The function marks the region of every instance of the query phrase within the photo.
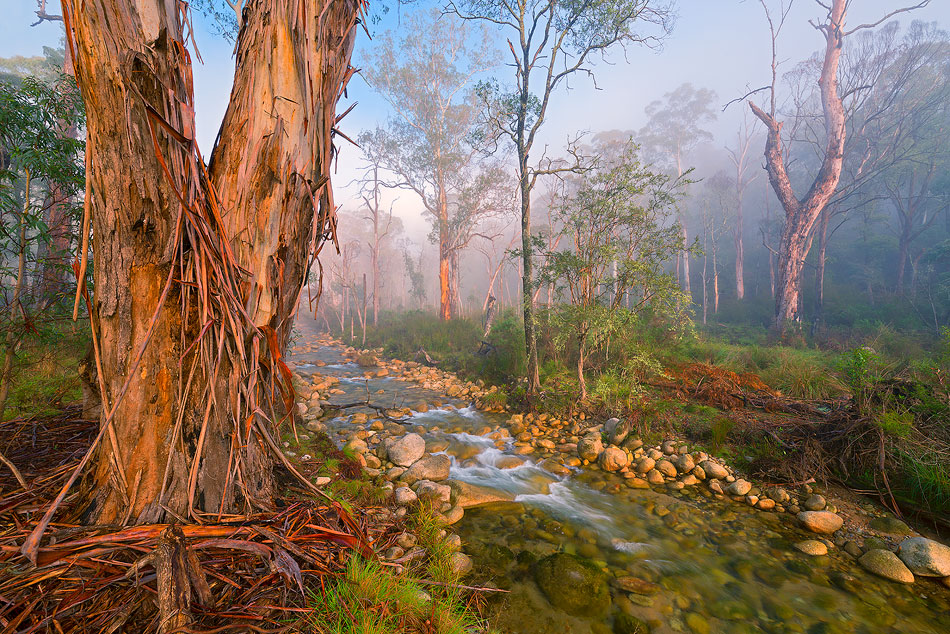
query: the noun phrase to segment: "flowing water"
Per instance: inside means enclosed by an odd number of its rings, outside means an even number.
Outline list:
[[[452,459],[451,478],[505,492],[513,501],[468,509],[460,522],[450,528],[461,535],[465,550],[476,562],[473,580],[511,591],[490,598],[491,619],[497,632],[623,634],[636,631],[632,615],[655,633],[688,632],[927,633],[950,632],[950,591],[927,579],[907,586],[880,579],[862,570],[852,558],[834,548],[828,556],[810,557],[792,548],[794,543],[807,538],[791,515],[758,511],[741,504],[714,499],[698,487],[668,493],[627,488],[620,476],[594,471],[573,470],[569,475],[557,476],[539,467],[530,457],[515,457],[509,439],[487,436],[508,418],[499,414],[480,412],[465,403],[394,378],[363,379],[363,369],[343,359],[339,349],[329,347],[296,356],[296,371],[305,376],[313,372],[339,377],[345,394],[333,396],[331,402],[350,403],[371,397],[373,403],[386,407],[403,407],[425,402],[439,406],[413,415],[406,426],[423,434],[430,449],[445,451]],[[549,579],[547,595],[539,589],[537,561],[557,552],[574,554],[591,563],[596,578],[634,577],[635,588],[611,586],[609,602],[580,616],[570,615],[556,605],[559,591],[569,600],[578,580],[567,571],[563,579]],[[358,429],[343,417],[327,422],[336,441]]]

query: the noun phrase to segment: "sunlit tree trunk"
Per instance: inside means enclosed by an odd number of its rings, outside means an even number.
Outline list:
[[[282,457],[260,412],[279,418],[285,408],[272,387],[280,379],[280,352],[286,343],[312,250],[323,235],[333,207],[328,181],[335,105],[350,74],[348,66],[360,4],[355,0],[252,0],[246,4],[236,51],[236,73],[230,101],[206,177],[195,143],[191,64],[184,37],[184,3],[173,0],[67,0],[64,7],[74,29],[77,79],[86,104],[90,163],[86,198],[94,243],[93,321],[100,349],[105,425],[113,408],[111,431],[103,437],[88,487],[86,520],[100,522],[150,522],[180,516],[231,514],[269,506],[274,489],[273,463]]]
[[[832,214],[830,210],[826,209],[822,214],[819,224],[818,235],[819,240],[816,273],[816,305],[814,323],[812,334],[817,334],[818,329],[823,318],[824,298],[824,278],[826,269],[827,255],[828,229],[830,218]]]
[[[837,75],[844,35],[844,22],[847,6],[847,0],[833,0],[825,22],[817,26],[824,36],[826,43],[819,81],[821,100],[824,116],[826,142],[822,164],[810,188],[802,199],[796,198],[786,167],[781,134],[782,124],[776,120],[774,85],[771,110],[766,112],[750,101],[751,110],[767,127],[767,139],[765,152],[766,166],[770,183],[785,211],[785,221],[778,251],[778,267],[775,300],[775,328],[780,334],[793,323],[799,322],[802,287],[802,271],[810,244],[809,235],[815,222],[836,189],[841,174],[845,136],[845,113],[838,89]]]

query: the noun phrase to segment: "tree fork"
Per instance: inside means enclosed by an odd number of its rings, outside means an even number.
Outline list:
[[[66,0],[64,10],[79,84],[87,107],[88,145],[87,201],[94,243],[94,333],[99,343],[104,403],[100,446],[95,452],[85,519],[92,522],[156,522],[166,518],[232,515],[271,505],[274,463],[282,458],[270,430],[291,403],[292,390],[282,358],[302,284],[316,248],[332,231],[334,205],[328,182],[336,104],[352,72],[349,61],[363,4],[358,0],[249,0],[238,39],[236,73],[230,101],[207,172],[196,147],[190,57],[186,48],[187,4],[178,0],[145,0],[132,4],[118,0]]]

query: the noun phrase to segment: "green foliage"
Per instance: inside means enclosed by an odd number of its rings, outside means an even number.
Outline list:
[[[852,349],[843,355],[840,363],[840,367],[852,395],[853,400],[861,412],[865,412],[869,409],[872,388],[881,380],[881,358],[873,349],[866,347]]]
[[[560,227],[558,247],[539,236],[534,237],[534,251],[540,255],[539,283],[552,285],[568,302],[553,306],[547,316],[555,348],[561,350],[571,348],[577,353],[578,380],[582,382],[587,353],[606,347],[611,339],[622,335],[647,311],[673,325],[689,321],[684,308],[689,303],[665,265],[685,247],[679,225],[674,222],[676,200],[682,193],[682,182],[654,172],[637,158],[637,147],[628,141],[620,144],[601,143],[596,147],[597,165],[582,175],[569,180],[551,209],[554,224]]]
[[[713,450],[717,451],[721,449],[726,442],[728,436],[736,424],[731,418],[720,416],[713,420],[710,428],[711,434],[710,442]]]
[[[913,429],[914,421],[914,417],[913,412],[907,411],[884,411],[879,414],[874,421],[877,427],[881,429],[886,435],[898,438],[904,438],[908,437]]]
[[[37,330],[17,348],[10,378],[10,391],[2,419],[33,415],[40,417],[57,413],[65,405],[79,402],[82,397],[82,388],[79,376],[79,365],[85,356],[90,344],[88,322],[82,321],[78,323],[44,322],[37,325]]]
[[[457,597],[446,597],[444,593],[432,592],[409,580],[398,577],[376,561],[368,561],[354,555],[349,559],[342,577],[326,586],[322,593],[311,591],[310,602],[311,612],[307,618],[311,632],[324,634],[405,634],[428,632],[443,634],[464,634],[471,631],[477,623],[465,605]]]

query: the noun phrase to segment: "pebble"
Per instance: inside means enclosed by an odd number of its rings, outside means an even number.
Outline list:
[[[813,494],[806,499],[802,506],[808,511],[822,511],[826,506],[826,500],[822,495]]]

